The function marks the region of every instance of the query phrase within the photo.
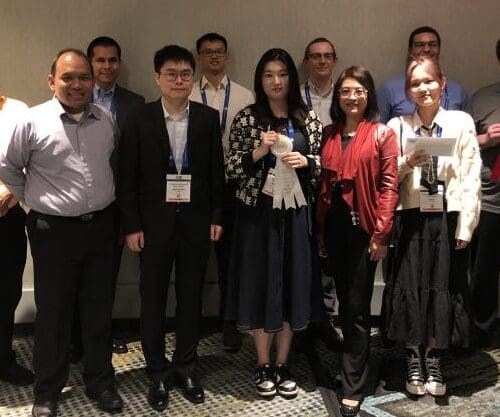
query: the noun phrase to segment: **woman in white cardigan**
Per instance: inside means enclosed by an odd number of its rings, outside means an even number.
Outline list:
[[[478,221],[480,209],[480,158],[474,123],[469,115],[460,111],[447,111],[440,107],[440,99],[445,87],[446,80],[436,60],[424,56],[410,60],[407,68],[406,93],[417,104],[414,114],[392,119],[388,124],[398,135],[401,153],[398,161],[399,199],[394,230],[394,247],[391,254],[384,298],[385,331],[388,339],[405,342],[408,368],[406,382],[406,390],[412,395],[445,395],[446,387],[441,371],[439,359],[442,353],[452,343],[463,346],[468,344],[467,284],[468,244]],[[455,138],[456,142],[451,156],[431,156],[422,151],[414,151],[413,139],[418,137],[447,138]]]

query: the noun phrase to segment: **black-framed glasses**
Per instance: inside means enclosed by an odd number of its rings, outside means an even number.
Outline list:
[[[336,55],[332,52],[328,53],[312,53],[308,54],[308,58],[315,61],[319,61],[322,59],[324,59],[326,61],[333,61],[336,59]]]
[[[184,71],[180,72],[174,71],[168,71],[164,73],[160,73],[160,76],[164,77],[166,80],[170,82],[174,82],[180,77],[182,81],[191,81],[194,75],[192,71]]]
[[[439,47],[439,41],[435,40],[431,41],[427,41],[429,42],[421,41],[417,41],[413,42],[413,47],[416,48],[425,48],[426,46],[431,47]]]
[[[214,49],[207,48],[200,51],[200,55],[204,56],[205,57],[213,57],[211,56],[221,57],[225,56],[227,52],[224,48]]]

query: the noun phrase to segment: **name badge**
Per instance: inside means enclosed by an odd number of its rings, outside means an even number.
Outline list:
[[[191,175],[167,174],[166,185],[166,202],[182,203],[186,203],[190,202]]]
[[[268,172],[264,186],[262,190],[262,193],[271,197],[273,197],[274,193],[274,188],[275,178],[274,169],[270,168]]]
[[[438,192],[429,196],[428,190],[424,187],[420,187],[420,212],[442,212],[444,208],[444,189],[443,185],[439,184],[438,187]]]

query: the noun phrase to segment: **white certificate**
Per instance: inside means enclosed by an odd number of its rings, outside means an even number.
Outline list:
[[[191,175],[187,175],[167,174],[166,191],[166,202],[185,203],[190,202]]]
[[[415,137],[413,138],[408,138],[404,149],[404,153],[407,154],[413,151],[423,150],[427,154],[431,156],[453,156],[454,151],[456,143],[456,138],[447,138],[425,137]]]

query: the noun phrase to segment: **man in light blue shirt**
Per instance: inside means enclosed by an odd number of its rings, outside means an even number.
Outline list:
[[[377,98],[380,115],[380,119],[383,123],[387,123],[391,118],[413,113],[415,106],[406,96],[405,87],[405,73],[387,81],[379,87],[377,94]],[[408,56],[427,56],[432,58],[439,59],[441,40],[438,32],[434,29],[430,27],[425,26],[415,29],[410,35],[408,45]],[[451,110],[465,110],[469,99],[468,95],[462,86],[457,82],[447,78],[446,87],[441,101],[441,105],[444,109]]]

